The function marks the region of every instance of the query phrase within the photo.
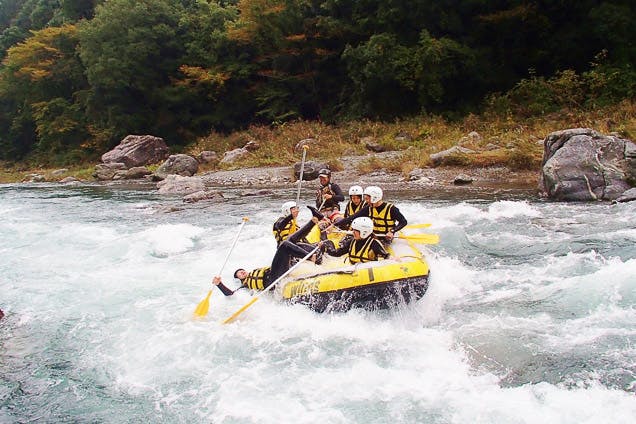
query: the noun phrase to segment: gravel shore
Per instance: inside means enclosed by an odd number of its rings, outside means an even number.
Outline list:
[[[400,174],[380,169],[364,174],[357,171],[356,162],[363,160],[365,156],[351,156],[340,158],[345,170],[332,172],[332,181],[339,184],[345,193],[351,185],[358,184],[364,186],[377,185],[389,192],[413,191],[420,192],[424,191],[438,196],[446,194],[456,197],[470,196],[476,194],[495,195],[502,192],[532,197],[538,197],[539,171],[512,171],[504,167],[473,168],[459,167],[447,167],[423,168],[417,172],[417,176],[409,179]],[[251,188],[255,189],[297,187],[292,166],[259,167],[225,171],[208,172],[199,175],[207,186],[220,188],[229,186]],[[455,178],[461,175],[473,180],[467,184],[455,184]],[[303,186],[317,185],[317,181],[303,181]],[[374,156],[382,158],[400,152],[390,152],[383,156],[379,153]]]

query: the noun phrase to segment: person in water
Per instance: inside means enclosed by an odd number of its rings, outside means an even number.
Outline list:
[[[327,248],[326,253],[332,256],[342,256],[347,253],[349,261],[353,264],[375,261],[381,258],[385,259],[389,257],[389,253],[385,249],[383,245],[376,239],[373,233],[373,221],[368,217],[358,217],[353,220],[350,227],[353,231],[353,236],[343,240],[339,247],[335,249],[330,244]]]
[[[363,193],[366,204],[359,210],[355,213],[333,224],[341,229],[346,229],[352,222],[356,218],[365,216],[371,218],[373,222],[373,231],[376,236],[383,238],[385,242],[390,243],[393,239],[395,234],[409,223],[397,207],[390,203],[383,201],[383,192],[381,188],[376,186],[368,186]]]
[[[300,242],[324,216],[311,206],[307,206],[312,212],[313,218],[302,227],[291,235],[279,245],[270,266],[268,267],[257,268],[249,272],[242,268],[237,269],[234,273],[234,278],[240,281],[241,285],[239,289],[244,287],[255,290],[263,290],[268,287],[289,269],[293,258],[302,258],[306,256],[315,248],[311,245],[306,245]],[[237,290],[232,290],[223,284],[220,276],[215,276],[212,282],[224,295],[229,296],[233,294]],[[311,258],[316,264],[320,264],[322,251],[320,249],[323,243],[318,243],[319,251]]]
[[[319,178],[320,184],[317,190],[316,197],[316,207],[324,214],[328,215],[335,211],[339,211],[340,209],[339,202],[345,201],[344,195],[338,184],[331,182],[331,170],[324,168],[319,171]]]
[[[283,204],[281,208],[282,216],[273,224],[273,228],[272,230],[278,246],[292,234],[298,230],[297,217],[299,213],[299,209],[295,201],[288,201]]]

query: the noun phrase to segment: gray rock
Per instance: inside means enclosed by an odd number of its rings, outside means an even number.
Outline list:
[[[636,188],[631,188],[622,193],[615,201],[616,202],[628,202],[636,200]]]
[[[198,191],[185,196],[182,199],[184,203],[194,203],[205,200],[213,200],[220,201],[224,199],[224,197],[222,193],[218,191],[209,191],[201,190],[203,191]]]
[[[491,143],[489,143],[485,146],[484,150],[489,151],[493,151],[499,149],[499,146],[495,144]]]
[[[303,175],[303,181],[309,181],[314,180],[318,178],[319,171],[324,168],[328,168],[328,164],[321,162],[310,161],[306,161],[305,163]],[[298,162],[294,164],[294,177],[296,181],[300,178],[300,171],[302,162]]]
[[[149,170],[145,167],[133,167],[124,171],[123,171],[122,175],[123,179],[140,179],[146,177],[146,176],[151,174],[151,171]]]
[[[462,174],[458,175],[454,178],[453,183],[455,185],[464,185],[471,184],[474,180],[473,178],[465,174]]]
[[[154,180],[160,180],[164,179],[169,175],[193,176],[198,170],[198,162],[194,157],[184,154],[170,155],[167,160],[154,172],[153,177]]]
[[[197,160],[201,163],[213,163],[218,161],[218,156],[216,152],[212,151],[203,151],[197,156]]]
[[[162,138],[149,135],[128,135],[112,150],[103,154],[101,158],[103,163],[123,163],[128,168],[153,164],[163,160],[169,155],[169,149]]]
[[[394,140],[400,142],[408,142],[412,141],[412,136],[406,132],[402,131],[401,130],[394,138]]]
[[[366,149],[373,152],[378,153],[380,153],[386,151],[387,149],[376,141],[373,137],[366,137],[363,139],[367,140],[364,143]]]
[[[171,174],[157,184],[158,192],[161,194],[178,194],[187,195],[201,191],[205,191],[205,185],[202,179],[197,177],[187,177]]]
[[[61,180],[60,181],[61,184],[75,184],[80,182],[80,180],[75,177],[71,176],[68,176]]]
[[[443,164],[450,158],[456,155],[466,154],[473,154],[477,153],[473,150],[460,146],[454,146],[441,152],[435,153],[430,155],[430,160],[434,166],[438,166]]]
[[[23,182],[45,182],[46,180],[45,176],[44,176],[40,174],[34,173],[26,176],[22,181]]]
[[[258,196],[270,196],[274,194],[273,190],[267,189],[260,189],[258,190],[245,190],[241,191],[241,197]]]
[[[474,131],[472,131],[467,135],[468,141],[470,141],[472,143],[480,143],[483,139],[483,138],[478,132]]]
[[[117,173],[117,171],[126,170],[127,168],[125,164],[116,162],[114,163],[104,163],[96,165],[93,177],[100,181],[113,180],[113,179]]]
[[[629,156],[636,148],[631,141],[611,136],[605,136],[589,128],[576,128],[551,133],[544,139],[544,155],[540,183],[541,190],[552,200],[573,201],[606,200],[615,200],[631,187],[628,181],[633,181],[636,174],[633,163]]]
[[[60,176],[68,172],[68,169],[62,168],[64,169],[58,169],[51,172],[52,176]]]
[[[225,152],[221,161],[223,163],[229,164],[235,162],[248,156],[250,153],[247,149],[243,148],[240,148]]]

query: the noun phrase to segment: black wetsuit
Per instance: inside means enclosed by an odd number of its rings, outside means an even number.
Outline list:
[[[300,241],[306,237],[315,224],[311,220],[291,235],[279,245],[272,261],[270,267],[260,268],[262,271],[262,281],[263,289],[266,288],[274,282],[290,268],[292,258],[303,258],[315,248],[309,244],[300,243]],[[233,294],[236,290],[231,290],[222,283],[217,286],[224,295],[229,296]]]
[[[328,184],[324,185],[320,185],[317,190],[316,199],[316,207],[323,211],[330,211],[335,209],[339,210],[339,202],[343,202],[345,198],[341,189],[338,184],[333,183],[329,182]],[[324,194],[331,194],[332,196],[330,199],[326,200],[323,197]]]

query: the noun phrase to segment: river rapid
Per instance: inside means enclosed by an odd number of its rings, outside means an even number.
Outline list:
[[[441,235],[440,244],[424,246],[431,271],[429,291],[420,301],[391,311],[317,314],[300,305],[288,306],[266,297],[241,314],[236,322],[226,325],[220,323],[250,299],[246,290],[227,298],[214,289],[206,318],[193,320],[193,310],[209,291],[212,276],[218,273],[244,216],[249,218],[222,274],[228,285],[234,285],[231,275],[235,268],[268,265],[276,248],[270,229],[284,201],[296,198],[294,189],[278,190],[271,196],[242,196],[240,190],[228,190],[225,203],[185,205],[178,199],[158,196],[155,191],[114,186],[0,185],[0,308],[7,314],[0,322],[0,422],[155,423],[633,423],[636,410],[636,203],[551,203],[530,196],[500,195],[429,196],[425,193],[387,193],[411,223],[431,222],[430,232]],[[298,221],[307,221],[311,213],[303,207]],[[311,191],[304,191],[300,202],[311,203]]]

